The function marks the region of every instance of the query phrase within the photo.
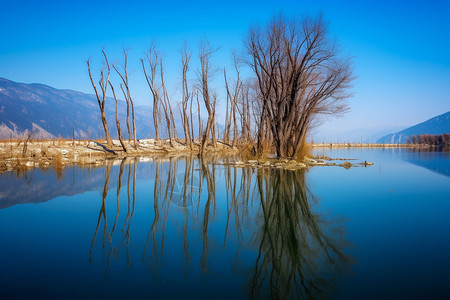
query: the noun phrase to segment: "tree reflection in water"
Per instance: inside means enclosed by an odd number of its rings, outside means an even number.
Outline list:
[[[340,275],[349,272],[351,258],[343,252],[349,245],[344,238],[344,232],[341,222],[335,222],[313,210],[312,205],[317,202],[305,182],[305,170],[294,171],[265,168],[240,168],[228,165],[225,161],[207,161],[187,157],[180,159],[155,158],[151,166],[155,169],[153,191],[153,218],[147,230],[145,241],[136,241],[132,244],[142,244],[142,260],[156,276],[164,266],[165,240],[175,238],[165,235],[168,219],[173,221],[182,238],[179,242],[182,252],[182,269],[187,276],[190,269],[199,267],[205,275],[209,269],[209,259],[213,259],[210,253],[211,241],[216,246],[221,239],[222,251],[233,252],[233,272],[243,272],[247,281],[245,294],[253,299],[270,297],[278,299],[323,297],[332,289]],[[106,260],[106,275],[109,267],[111,255],[118,257],[120,248],[125,246],[128,266],[130,263],[130,228],[135,211],[136,193],[136,175],[137,159],[127,159],[120,162],[116,198],[116,213],[112,230],[108,231],[106,204],[112,162],[107,163],[101,206],[88,258],[91,262],[98,230],[103,221],[103,235],[102,246]],[[120,211],[120,197],[124,167],[128,164],[128,210],[121,232],[120,243],[113,248],[112,236],[119,233],[116,229]],[[215,214],[225,215],[223,234],[219,238],[216,231],[210,233],[210,228],[219,224]],[[255,260],[248,264],[248,255],[241,259],[241,252],[244,248],[253,250]],[[199,233],[202,240],[201,247],[193,241],[195,233]],[[216,195],[217,187],[225,187],[227,195]],[[130,198],[130,182],[133,172],[132,193]],[[226,211],[219,211],[223,205],[226,200]],[[200,256],[198,263],[192,258]]]
[[[342,251],[349,245],[343,239],[342,230],[331,232],[330,223],[321,216],[312,211],[310,204],[313,197],[305,184],[305,171],[299,171],[258,169],[257,174],[257,182],[264,223],[257,238],[259,242],[259,251],[251,284],[251,297],[256,299],[265,285],[270,286],[270,293],[272,298],[281,299],[306,297],[315,298],[324,294],[340,273],[346,272],[351,258]]]

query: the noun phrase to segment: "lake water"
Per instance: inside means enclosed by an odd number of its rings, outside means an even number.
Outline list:
[[[108,162],[105,168],[68,168],[58,173],[51,170],[34,170],[25,174],[0,173],[0,299],[286,299],[310,298],[318,299],[448,299],[450,292],[450,158],[449,152],[420,152],[407,149],[350,149],[338,150],[318,149],[316,154],[374,162],[374,166],[346,169],[339,167],[315,167],[307,171],[292,171],[275,169],[241,168],[223,165],[220,159],[203,164],[196,159],[139,158]]]

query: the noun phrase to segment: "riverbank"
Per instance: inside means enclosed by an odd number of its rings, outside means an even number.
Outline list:
[[[148,139],[137,140],[136,149],[133,142],[126,141],[127,153],[123,150],[118,140],[113,140],[114,146],[107,148],[105,140],[60,140],[12,140],[0,141],[0,172],[11,171],[26,171],[27,169],[38,168],[59,170],[69,165],[93,165],[102,166],[107,159],[130,157],[155,156],[163,156],[196,155],[199,150],[199,144],[196,140],[191,148],[181,139],[176,141]],[[249,155],[242,155],[247,149],[237,148],[217,140],[217,147],[208,146],[206,155],[235,155],[240,157],[229,163],[237,166],[262,167],[291,169],[308,168],[314,166],[340,166],[346,168],[357,166],[370,166],[371,162],[350,162],[346,159],[323,157],[314,157],[310,155],[300,162],[295,160],[271,158],[256,159]],[[330,143],[313,143],[311,148],[423,148],[423,145],[400,144],[388,144],[344,143],[340,144]],[[343,162],[334,162],[341,159]]]
[[[104,165],[106,159],[145,156],[163,156],[196,155],[199,149],[199,144],[196,140],[191,148],[181,139],[172,141],[166,140],[142,139],[138,141],[135,150],[133,142],[126,141],[127,153],[123,150],[118,140],[113,140],[114,146],[107,148],[105,140],[61,140],[12,140],[0,141],[0,172],[19,170],[25,171],[34,168],[52,168],[57,170],[69,165]],[[360,165],[366,166],[371,164],[366,162],[352,163],[346,159],[342,162],[336,162],[332,160],[340,160],[323,157],[314,157],[306,158],[301,162],[293,160],[272,158],[260,159],[253,158],[249,155],[241,155],[249,149],[237,148],[218,140],[216,148],[209,146],[206,151],[208,155],[238,155],[242,157],[231,163],[237,166],[266,167],[271,167],[291,169],[305,168],[313,166],[339,166],[347,168]],[[388,144],[346,143],[339,144],[331,143],[313,143],[311,148],[421,148],[430,146],[405,144]]]
[[[386,144],[366,143],[312,143],[311,145],[312,147],[323,148],[323,147],[330,148],[411,148],[426,147],[430,147],[429,145],[413,144]]]
[[[162,155],[167,156],[171,156],[197,154],[199,148],[198,143],[194,143],[192,149],[181,141],[175,141],[164,140],[156,141],[153,139],[143,139],[138,141],[135,149],[133,142],[125,142],[128,149],[127,153],[124,151],[118,140],[113,140],[114,146],[107,148],[105,140],[94,140],[90,141],[84,140],[31,140],[33,141],[16,140],[0,141],[0,172],[11,171],[15,170],[22,171],[34,168],[52,168],[57,170],[69,165],[103,165],[107,159],[130,157]],[[236,153],[239,150],[219,141],[216,148],[208,147],[207,150],[208,154],[217,153]]]

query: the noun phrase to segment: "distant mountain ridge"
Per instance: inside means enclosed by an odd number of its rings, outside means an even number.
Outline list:
[[[381,137],[383,138],[378,139],[377,143],[391,143],[395,144],[400,143],[407,143],[411,136],[424,135],[424,134],[433,135],[439,135],[443,134],[450,133],[450,111],[440,115],[432,118],[426,121],[410,127],[396,133],[394,133]]]
[[[72,138],[72,126],[75,132],[75,138],[87,138],[89,133],[90,138],[100,138],[105,136],[101,122],[98,104],[94,95],[85,94],[77,91],[56,89],[42,84],[27,84],[14,82],[0,77],[0,139],[11,138],[20,138],[25,136],[30,132],[34,132],[34,137],[41,138],[52,138],[57,137]],[[144,138],[154,133],[152,121],[152,108],[148,106],[135,106],[136,124],[136,130],[138,138]],[[110,132],[113,137],[117,136],[115,121],[115,106],[114,99],[107,98],[105,111]],[[126,122],[126,105],[125,101],[119,101],[119,116],[123,137],[128,137]]]

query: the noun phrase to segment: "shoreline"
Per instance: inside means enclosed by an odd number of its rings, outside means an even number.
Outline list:
[[[118,140],[113,140],[114,146],[108,149],[105,140],[69,140],[59,139],[57,140],[6,140],[0,141],[0,173],[11,171],[24,172],[30,169],[38,168],[47,169],[51,167],[57,171],[67,166],[73,165],[84,166],[103,166],[107,160],[118,158],[152,156],[163,156],[170,157],[190,155],[197,155],[199,150],[199,143],[195,141],[192,149],[184,143],[184,139],[173,140],[172,146],[168,139],[156,141],[155,139],[144,139],[138,140],[137,149],[133,148],[133,142],[125,141],[130,151],[124,152]],[[226,164],[243,167],[268,167],[290,169],[308,168],[314,166],[341,166],[347,168],[358,165],[372,165],[368,162],[362,162],[355,164],[348,162],[337,164],[330,160],[341,160],[318,157],[306,158],[301,162],[293,159],[240,157]],[[344,143],[340,144],[330,143],[313,143],[311,148],[422,148],[431,146],[404,144],[372,144]],[[217,140],[217,148],[208,145],[206,152],[206,156],[219,156],[241,155],[244,149],[230,147],[232,146]]]
[[[313,143],[309,144],[313,147],[320,148],[387,148],[429,148],[434,146],[419,144],[387,144],[367,143]]]

